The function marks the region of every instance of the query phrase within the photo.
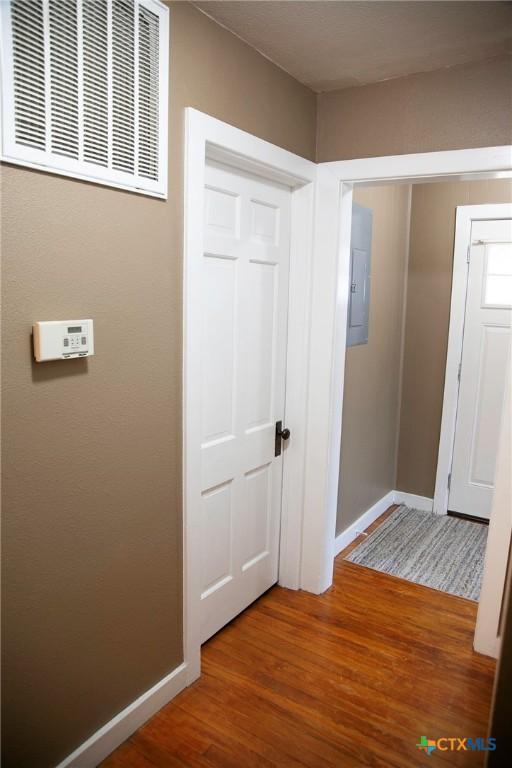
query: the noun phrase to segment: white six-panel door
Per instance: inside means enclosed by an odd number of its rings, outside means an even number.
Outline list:
[[[284,420],[291,194],[290,189],[210,161],[206,168],[202,279],[203,295],[196,298],[202,309],[201,475],[202,505],[201,530],[202,553],[201,572],[201,641],[205,641],[277,581],[282,480],[282,456],[275,457],[275,421]]]
[[[512,219],[477,221],[472,224],[464,331],[455,437],[448,510],[489,519],[490,513],[505,384],[510,363],[510,348],[512,305]]]

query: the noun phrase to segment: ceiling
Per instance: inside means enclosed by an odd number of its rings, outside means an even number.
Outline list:
[[[415,0],[399,2],[385,0],[358,2],[339,0],[286,0],[214,0],[206,2],[194,2],[195,6],[235,34],[297,79],[317,92],[334,90],[491,58],[512,50],[512,2],[467,2],[460,0],[426,2]]]

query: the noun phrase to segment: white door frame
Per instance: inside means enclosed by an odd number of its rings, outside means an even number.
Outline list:
[[[289,328],[287,363],[286,422],[293,434],[293,450],[286,450],[283,471],[283,497],[279,584],[320,594],[332,584],[339,473],[348,297],[352,196],[354,184],[379,184],[508,177],[512,175],[512,146],[508,146],[348,160],[318,164],[313,163],[190,108],[186,110],[184,273],[183,486],[184,520],[184,653],[189,683],[200,675],[199,566],[200,485],[199,481],[200,329],[197,308],[200,257],[202,248],[204,169],[207,156],[292,187],[292,233],[291,242]]]
[[[184,649],[188,684],[200,675],[200,510],[201,493],[200,470],[201,313],[198,298],[201,294],[201,266],[203,251],[204,181],[206,159],[212,159],[290,186],[292,198],[285,422],[293,435],[283,454],[283,481],[279,569],[279,584],[295,590],[304,585],[301,548],[307,550],[308,544],[302,542],[308,363],[309,352],[308,337],[315,194],[317,168],[315,164],[194,109],[186,108],[184,268],[184,296],[183,319],[184,344],[183,413],[183,494],[184,516],[183,526],[184,590],[183,595]]]
[[[433,510],[440,515],[447,515],[449,495],[449,476],[452,464],[459,390],[458,372],[462,354],[467,286],[469,269],[468,255],[471,244],[471,233],[472,223],[479,220],[512,218],[512,204],[483,204],[457,207],[453,265],[452,287],[449,331],[444,390],[442,418]]]
[[[311,355],[309,383],[308,436],[304,509],[304,531],[311,520],[310,505],[315,502],[317,513],[312,533],[323,546],[324,555],[317,573],[317,591],[324,591],[332,582],[338,491],[346,344],[346,328],[349,288],[351,219],[353,188],[355,184],[370,185],[398,182],[409,183],[512,177],[512,146],[493,147],[358,159],[323,163],[318,166],[318,195],[325,209],[324,218],[317,210],[310,340]],[[337,215],[337,224],[333,222],[333,208]]]
[[[503,410],[503,418],[496,463],[495,482],[485,558],[481,592],[478,609],[474,640],[474,647],[477,652],[498,658],[501,645],[501,615],[505,597],[505,590],[512,532],[512,485],[510,475],[510,468],[512,461],[512,422],[511,399],[512,378],[509,368],[505,392]]]

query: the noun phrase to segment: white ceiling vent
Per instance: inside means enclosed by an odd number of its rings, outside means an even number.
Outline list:
[[[168,8],[159,0],[2,0],[0,4],[1,21],[2,111],[2,160],[162,197],[167,197],[168,49]]]

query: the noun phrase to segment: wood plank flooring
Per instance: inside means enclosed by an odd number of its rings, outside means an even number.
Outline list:
[[[148,768],[172,766],[207,768],[243,768],[279,766],[285,768],[415,768],[419,766],[483,766],[484,752],[433,752],[429,757],[415,747],[422,735],[429,737],[486,737],[495,662],[472,651],[472,642],[477,604],[343,561],[343,557],[358,541],[336,558],[334,586],[320,597],[275,587],[204,645],[202,678],[172,701],[102,763],[103,768]],[[369,530],[380,524],[392,510],[388,510]]]

